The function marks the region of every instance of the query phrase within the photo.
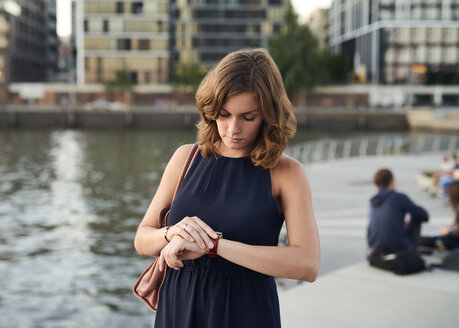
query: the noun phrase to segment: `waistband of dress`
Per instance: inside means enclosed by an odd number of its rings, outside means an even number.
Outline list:
[[[185,266],[181,270],[188,272],[195,272],[205,274],[209,274],[219,276],[240,279],[266,279],[272,276],[257,272],[252,270],[238,265],[228,261],[222,258],[211,258],[206,255],[206,258],[202,258],[194,260],[183,261]]]

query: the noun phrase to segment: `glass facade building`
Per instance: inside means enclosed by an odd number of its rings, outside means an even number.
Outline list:
[[[333,52],[344,52],[350,57],[354,72],[363,81],[377,83],[395,84],[402,83],[427,84],[459,84],[459,0],[333,0],[330,12],[330,33],[329,44]]]
[[[0,0],[0,63],[2,79],[7,79],[9,83],[14,82],[39,82],[52,81],[57,69],[58,47],[58,40],[56,30],[56,0]]]
[[[288,1],[282,0],[173,0],[171,4],[172,28],[173,37],[172,44],[173,61],[194,61],[206,64],[213,64],[229,52],[248,47],[262,47],[267,48],[268,38],[273,34],[279,33]]]
[[[58,40],[56,30],[56,0],[0,0],[0,100],[6,99],[8,84],[18,82],[53,82],[58,69]]]
[[[79,67],[79,83],[99,83],[113,78],[116,71],[125,68],[129,71],[133,82],[137,84],[171,83],[173,68],[180,62],[196,62],[206,65],[212,65],[229,52],[246,47],[267,47],[268,36],[279,31],[288,0],[145,0],[141,1],[125,0],[118,1],[96,0],[85,0],[77,2],[77,17],[82,23],[76,33],[81,35],[77,47],[80,61],[85,63]]]

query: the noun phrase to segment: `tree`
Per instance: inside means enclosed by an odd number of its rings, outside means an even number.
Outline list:
[[[125,92],[128,104],[130,104],[131,100],[131,94],[133,90],[134,86],[130,76],[130,73],[126,67],[124,66],[121,70],[117,70],[115,74],[115,79],[106,81],[104,83],[105,90],[112,95],[116,92]]]
[[[317,40],[313,35],[307,25],[298,23],[298,16],[295,11],[290,3],[285,15],[281,33],[269,40],[269,51],[278,66],[283,78],[288,97],[292,98],[296,92],[303,90],[309,90],[319,83],[323,80],[323,73],[321,69],[321,53]]]
[[[351,74],[352,68],[351,68],[349,59],[347,55],[343,53],[337,54],[331,54],[328,50],[324,50],[322,58],[322,65],[326,73],[326,74],[321,82],[329,84],[340,84],[348,82]]]
[[[189,63],[179,63],[176,67],[174,73],[174,78],[173,85],[175,89],[180,90],[191,90],[193,93],[196,92],[202,80],[207,73],[207,69],[195,62],[191,62]]]
[[[106,91],[111,92],[118,92],[116,91],[125,92],[130,92],[132,91],[134,86],[130,77],[130,73],[127,69],[125,66],[122,70],[117,70],[115,74],[115,78],[112,80],[105,81],[104,84]]]

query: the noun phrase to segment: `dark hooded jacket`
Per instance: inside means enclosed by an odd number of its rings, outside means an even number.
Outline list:
[[[427,211],[423,208],[413,203],[407,195],[388,189],[380,189],[378,193],[370,199],[370,219],[367,236],[368,244],[371,249],[376,252],[393,253],[399,251],[411,249],[415,246],[407,235],[404,223],[406,214],[409,213],[411,217],[410,220],[415,220],[419,222],[427,222],[429,218]]]

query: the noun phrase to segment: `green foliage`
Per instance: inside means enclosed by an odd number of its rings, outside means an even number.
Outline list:
[[[339,54],[333,54],[326,50],[324,50],[322,58],[322,66],[325,70],[326,74],[321,82],[328,84],[340,84],[348,82],[351,74],[351,68],[349,59],[347,55],[343,53]]]
[[[106,90],[106,91],[111,93],[119,91],[120,92],[130,92],[133,90],[134,86],[131,80],[130,76],[130,72],[125,67],[121,70],[117,70],[115,74],[115,79],[107,81],[104,82],[104,86]]]
[[[207,73],[207,69],[195,62],[189,63],[179,63],[176,67],[174,73],[174,80],[173,85],[176,90],[191,90],[192,92],[196,92],[202,80]]]
[[[269,51],[278,66],[283,78],[286,91],[290,98],[298,91],[311,89],[323,80],[323,72],[321,69],[321,53],[317,40],[306,25],[298,23],[298,16],[290,3],[284,18],[284,23],[280,34],[270,39],[269,44]]]

